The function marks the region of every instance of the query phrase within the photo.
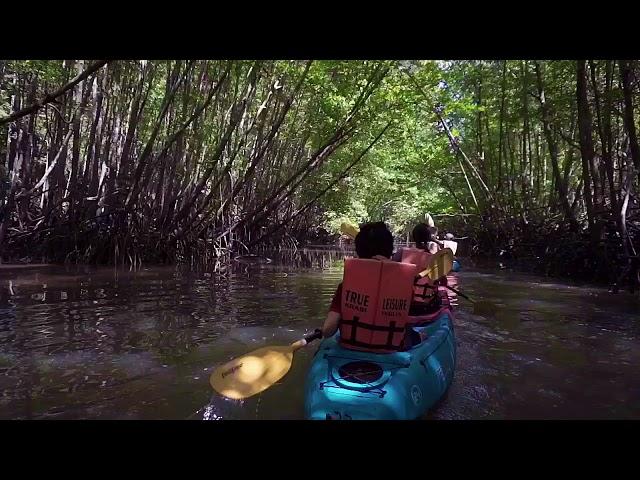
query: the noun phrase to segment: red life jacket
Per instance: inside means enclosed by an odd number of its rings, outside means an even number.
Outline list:
[[[342,290],[342,311],[340,325],[340,344],[349,349],[382,353],[396,352],[403,349],[405,333],[412,293],[412,284],[417,273],[415,265],[386,261],[349,258],[345,262]]]
[[[416,248],[402,248],[402,257],[401,261],[404,263],[411,263],[417,266],[420,271],[425,269],[432,254],[424,250]]]
[[[436,304],[432,310],[430,309],[422,313],[413,313],[409,316],[408,323],[411,326],[423,326],[430,323],[439,318],[443,311],[447,311],[451,317],[452,315],[452,308],[449,296],[447,294],[447,290],[441,287],[437,287],[436,294],[441,300]]]
[[[422,249],[410,248],[402,248],[402,263],[410,263],[416,265],[419,273],[427,267],[430,257],[431,259],[432,254]],[[431,301],[436,292],[433,286],[433,282],[427,277],[423,277],[415,282],[414,287],[413,302],[418,303],[423,303]]]

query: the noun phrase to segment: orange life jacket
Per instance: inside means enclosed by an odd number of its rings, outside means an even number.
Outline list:
[[[447,294],[447,290],[441,287],[436,287],[436,295],[439,297],[439,301],[435,301],[430,305],[413,302],[412,307],[414,307],[410,313],[408,320],[408,325],[412,326],[423,326],[430,323],[439,318],[443,311],[447,311],[452,316],[452,308],[449,296]],[[416,312],[415,307],[419,305],[425,305],[424,311]]]
[[[403,350],[405,332],[412,295],[412,285],[417,272],[415,265],[403,263],[365,259],[347,258],[345,264],[342,291],[342,313],[339,325],[341,345],[348,349],[386,353]]]
[[[424,250],[415,248],[403,248],[401,262],[413,264],[417,266],[417,271],[420,272],[426,268],[430,259],[432,254]],[[433,287],[433,283],[428,277],[424,277],[415,281],[414,285],[413,302],[420,303],[430,302],[437,291]]]

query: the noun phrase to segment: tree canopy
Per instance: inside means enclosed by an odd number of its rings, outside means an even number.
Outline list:
[[[0,258],[92,262],[187,261],[217,257],[294,237],[298,242],[315,241],[321,231],[336,235],[342,222],[386,221],[397,235],[405,234],[429,212],[443,228],[467,236],[475,253],[509,255],[547,265],[547,272],[616,276],[637,258],[640,151],[637,138],[638,68],[635,61],[619,60],[538,61],[530,60],[410,61],[230,61],[226,60],[118,61],[73,60],[21,61],[2,60],[0,66]]]

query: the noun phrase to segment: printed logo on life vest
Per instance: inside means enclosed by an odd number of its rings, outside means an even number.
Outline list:
[[[224,378],[229,375],[230,375],[242,367],[243,364],[241,363],[237,365],[232,367],[228,370],[224,372],[222,372],[221,377]]]
[[[407,300],[402,298],[384,298],[382,302],[382,314],[387,317],[402,316],[408,309]]]
[[[370,296],[365,294],[347,290],[346,292],[345,299],[346,307],[360,312],[368,312],[369,302]]]
[[[422,397],[422,393],[420,389],[417,385],[413,385],[411,389],[411,397],[413,401],[416,406],[420,404]]]

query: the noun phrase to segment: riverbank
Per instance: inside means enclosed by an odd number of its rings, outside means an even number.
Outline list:
[[[35,268],[40,268],[55,267],[55,264],[45,263],[46,264],[40,263],[30,263],[26,264],[0,264],[0,271],[7,270],[21,270]]]
[[[284,266],[294,266],[298,268],[314,268],[325,269],[338,266],[345,256],[356,255],[351,246],[338,247],[330,244],[302,246],[296,249],[259,249],[255,254],[243,255],[206,264],[175,263],[171,264],[144,264],[135,267],[131,265],[119,266],[101,266],[93,264],[68,263],[54,264],[0,264],[0,276],[7,277],[14,273],[34,271],[48,272],[62,268],[68,271],[87,273],[94,271],[109,270],[139,272],[161,269],[167,271],[219,273],[225,275],[231,272],[238,272],[244,269],[280,269]],[[561,276],[545,273],[545,263],[536,264],[530,261],[507,260],[499,257],[475,256],[458,256],[463,271],[470,270],[481,272],[493,272],[497,271],[518,276],[527,275],[536,275],[548,282],[564,282],[575,287],[586,288],[607,288],[612,293],[611,285],[605,281],[582,276]],[[406,244],[396,244],[396,248],[404,246]],[[621,292],[629,289],[620,288]]]

